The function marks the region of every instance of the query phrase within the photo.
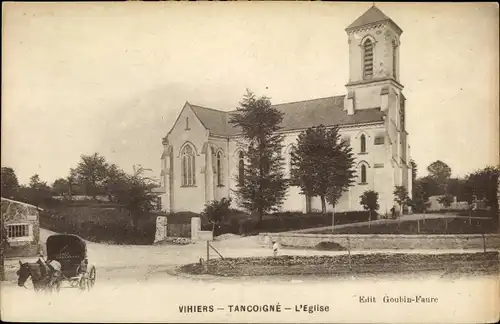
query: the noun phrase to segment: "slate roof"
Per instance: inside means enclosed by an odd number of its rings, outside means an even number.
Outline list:
[[[364,14],[359,17],[350,25],[345,29],[348,30],[363,26],[377,23],[386,21],[390,22],[396,26],[400,31],[402,31],[400,27],[390,18],[387,16],[379,9],[375,6],[370,7]]]
[[[304,129],[322,124],[326,126],[340,125],[341,126],[363,123],[379,122],[383,121],[384,113],[378,108],[374,108],[358,110],[352,115],[348,115],[344,108],[344,95],[317,99],[273,105],[273,107],[283,112],[284,116],[282,123],[282,131],[290,131]],[[196,105],[189,104],[197,116],[206,128],[209,129],[211,134],[216,135],[228,136],[241,134],[240,130],[229,122],[231,114],[237,113],[237,111],[232,111],[226,112]]]
[[[209,129],[212,134],[221,135],[229,135],[228,126],[231,127],[228,123],[229,119],[226,112],[210,108],[189,104],[192,109],[196,115],[207,129]]]

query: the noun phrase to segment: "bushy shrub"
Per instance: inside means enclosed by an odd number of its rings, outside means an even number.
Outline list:
[[[245,219],[247,220],[243,220],[239,221],[238,226],[239,224],[238,233],[240,235],[256,235],[259,233],[258,226],[258,221],[253,219]]]
[[[227,217],[230,211],[231,198],[224,198],[220,200],[215,200],[205,205],[204,209],[201,214],[205,218],[207,219],[212,226],[212,231],[215,237],[215,227],[220,225]]]
[[[346,249],[346,248],[335,242],[327,241],[323,242],[321,242],[316,245],[315,248],[316,250],[333,251],[345,251]]]
[[[350,223],[367,222],[369,219],[369,212],[367,211],[351,211],[349,212],[345,212],[335,213],[335,225],[350,224]],[[376,213],[372,213],[372,219],[376,219],[377,218],[377,214]]]

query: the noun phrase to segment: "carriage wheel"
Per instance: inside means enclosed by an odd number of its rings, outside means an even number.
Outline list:
[[[89,273],[88,278],[87,289],[90,291],[93,287],[95,283],[96,277],[96,270],[94,266],[92,266]]]
[[[85,276],[81,276],[81,277],[78,282],[78,286],[79,290],[84,291],[86,289],[87,285],[87,278]]]

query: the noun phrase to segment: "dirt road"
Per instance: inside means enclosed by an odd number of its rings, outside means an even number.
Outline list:
[[[195,262],[206,255],[206,248],[204,244],[148,246],[122,246],[88,243],[89,260],[97,266],[97,284],[91,292],[81,292],[76,289],[62,289],[60,293],[52,295],[36,294],[31,290],[25,290],[12,284],[2,284],[0,304],[2,320],[17,321],[138,322],[261,322],[285,321],[300,322],[343,322],[358,318],[358,322],[372,321],[389,322],[396,320],[393,312],[402,312],[407,317],[425,315],[428,321],[440,322],[477,321],[476,313],[467,312],[471,305],[490,296],[492,300],[498,297],[498,278],[460,278],[443,280],[440,273],[428,273],[418,278],[415,274],[393,276],[320,278],[316,277],[288,278],[280,277],[194,279],[188,277],[172,275],[171,270],[178,265]],[[246,237],[212,243],[225,257],[270,255],[271,250],[260,247],[252,237]],[[396,305],[400,310],[382,311],[389,306],[381,303],[385,295],[418,295],[436,297],[441,303],[411,307],[405,305]],[[229,305],[261,305],[278,303],[283,307],[283,312],[234,312]],[[214,312],[184,313],[179,308],[188,305],[214,307]],[[296,307],[320,304],[330,307],[328,312],[310,312],[296,311]],[[307,250],[283,250],[283,254],[304,255],[346,253],[342,252],[323,252]],[[380,301],[375,305],[365,304],[361,309],[359,298],[366,295],[373,296]],[[15,280],[15,268],[18,260],[8,260],[10,280]],[[46,238],[51,232],[42,230],[42,238]],[[453,313],[449,311],[450,304],[456,309]]]
[[[117,280],[123,280],[141,282],[156,277],[170,276],[170,271],[180,265],[198,262],[200,258],[206,259],[206,244],[201,242],[196,244],[180,245],[162,245],[148,246],[126,245],[115,245],[87,242],[89,262],[95,265],[97,269],[98,282],[113,282]],[[258,242],[256,237],[236,237],[220,241],[215,241],[211,243],[224,257],[241,257],[268,256],[272,255],[271,249],[264,248]],[[345,254],[348,252],[306,250],[302,249],[282,249],[279,254],[292,255],[327,255]],[[12,281],[16,279],[15,272],[18,267],[18,259],[6,260],[7,280]],[[434,253],[455,252],[446,250],[429,250],[423,251],[419,250],[403,251],[394,251],[400,253],[404,252],[413,253]],[[41,241],[45,243],[47,237],[55,233],[42,228],[40,236]],[[373,250],[371,251],[354,251],[353,253],[377,253],[381,251]],[[210,250],[210,258],[220,258],[215,251]],[[22,258],[23,261],[35,260],[38,258]],[[475,252],[474,249],[467,252]],[[383,251],[389,253],[392,251]]]
[[[149,279],[153,276],[167,276],[169,271],[179,265],[198,262],[200,258],[206,259],[206,243],[200,243],[184,245],[162,245],[148,246],[126,245],[115,245],[87,242],[89,262],[96,266],[99,281],[108,281],[112,282],[116,279],[141,282]],[[256,237],[237,237],[227,240],[212,242],[213,246],[225,257],[264,256],[271,256],[271,250],[263,248],[258,244]],[[15,280],[15,272],[18,267],[18,259],[6,260],[7,281]],[[282,253],[293,255],[317,255],[326,253],[318,251],[286,249]],[[47,237],[55,233],[42,228],[40,236],[41,241],[45,243]],[[210,250],[210,258],[219,258],[215,251]],[[21,258],[22,261],[36,260],[38,258]],[[326,252],[328,254],[334,254],[342,252]]]

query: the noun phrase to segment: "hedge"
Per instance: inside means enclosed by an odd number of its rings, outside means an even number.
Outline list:
[[[230,233],[242,235],[255,235],[261,232],[279,232],[318,227],[325,226],[330,226],[332,223],[332,213],[323,214],[321,213],[310,213],[306,214],[298,212],[287,212],[270,214],[264,216],[262,221],[259,225],[257,220],[253,219],[247,214],[237,211],[232,211],[228,217],[215,229],[215,235]],[[366,211],[354,211],[350,212],[335,213],[335,225],[369,221],[369,213]],[[212,225],[202,219],[202,230],[212,230]],[[376,219],[376,215],[372,215],[372,219]]]
[[[114,219],[107,217],[95,218],[91,220],[84,219],[80,219],[73,214],[65,214],[41,212],[39,218],[41,227],[60,233],[75,234],[89,241],[114,244],[133,244],[146,245],[153,244],[155,236],[156,226],[154,218],[148,217],[141,219],[137,227],[132,226],[130,220],[118,219]]]

